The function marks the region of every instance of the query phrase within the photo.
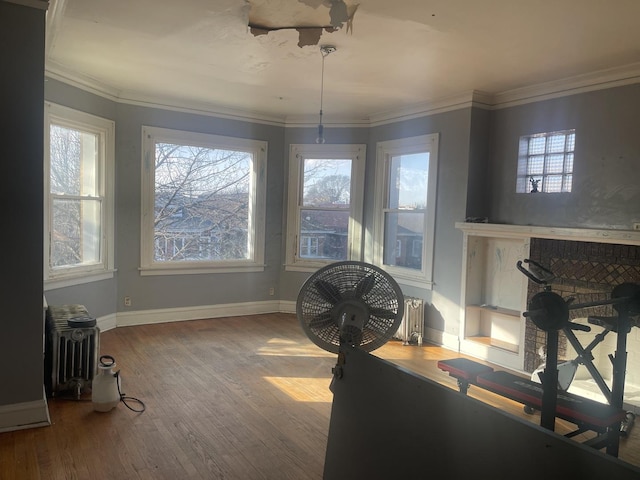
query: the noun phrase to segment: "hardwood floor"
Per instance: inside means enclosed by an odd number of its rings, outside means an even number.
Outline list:
[[[88,395],[80,400],[56,398],[48,399],[52,426],[0,434],[0,479],[90,479],[94,480],[181,479],[321,479],[322,475],[332,397],[328,387],[336,356],[321,350],[306,338],[293,314],[260,315],[118,328],[101,334],[101,354],[114,355],[122,377],[122,393],[143,400],[146,410],[142,413],[133,412],[121,403],[112,411],[105,413],[94,412]],[[460,356],[454,352],[435,346],[405,346],[392,340],[373,354],[457,389],[455,380],[436,368],[436,360]],[[533,422],[539,422],[539,417],[524,414],[521,405],[472,387],[469,393],[486,402]],[[620,459],[640,466],[640,427],[620,443]],[[560,421],[556,430],[561,433],[566,427]],[[135,402],[128,402],[134,408],[140,408]]]

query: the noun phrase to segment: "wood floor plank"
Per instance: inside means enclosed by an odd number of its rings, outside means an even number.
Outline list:
[[[88,395],[79,400],[59,398],[48,399],[52,426],[0,434],[0,479],[51,480],[87,479],[94,480],[173,480],[177,479],[274,480],[319,480],[322,476],[332,399],[329,385],[336,356],[321,350],[305,337],[293,314],[267,314],[261,315],[124,327],[101,333],[101,353],[113,355],[121,374],[123,394],[141,399],[147,407],[143,413],[133,412],[121,403],[109,413],[94,412]],[[398,341],[392,341],[372,353],[456,390],[457,382],[436,367],[437,360],[461,355],[433,345],[404,346]],[[472,387],[469,395],[532,422],[539,422],[539,416],[526,415],[520,404]],[[636,465],[640,465],[640,428],[636,427],[629,438],[621,439],[620,458]],[[558,431],[570,429],[569,425],[558,422]],[[132,400],[130,406],[141,407]]]

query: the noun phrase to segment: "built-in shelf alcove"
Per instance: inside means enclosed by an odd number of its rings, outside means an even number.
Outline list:
[[[557,280],[552,286],[554,291],[564,296],[607,295],[616,284],[627,282],[640,283],[640,232],[618,230],[546,227],[460,222],[455,225],[464,232],[461,305],[460,351],[517,371],[531,373],[542,361],[538,354],[540,346],[544,344],[545,333],[540,331],[523,316],[528,299],[541,288],[526,278],[517,268],[517,262],[529,257],[549,267],[557,275]],[[633,328],[628,337],[628,358],[626,398],[632,403],[640,403],[640,328]],[[594,352],[594,361],[607,379],[610,353],[615,346],[615,334],[611,334]],[[592,398],[605,401],[598,393],[584,367],[580,367],[574,380],[575,389]],[[565,359],[571,359],[575,354],[570,345],[562,344],[561,353]],[[599,331],[593,326],[593,332],[580,334],[585,345]],[[580,319],[573,315],[575,321],[586,322],[586,318]]]

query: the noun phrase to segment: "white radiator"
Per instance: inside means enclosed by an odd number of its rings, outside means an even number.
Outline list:
[[[404,302],[404,312],[402,320],[397,332],[394,336],[394,338],[402,340],[404,345],[408,345],[414,343],[418,345],[422,345],[424,330],[424,303],[423,299],[412,297],[405,297]]]
[[[70,326],[68,321],[89,317],[87,310],[81,305],[66,305],[62,306],[49,306],[46,319],[47,332],[47,339],[45,347],[45,364],[46,386],[49,394],[53,396],[61,392],[72,391],[79,398],[82,392],[89,389],[97,369],[99,346],[99,330],[97,326],[84,327],[80,328]]]

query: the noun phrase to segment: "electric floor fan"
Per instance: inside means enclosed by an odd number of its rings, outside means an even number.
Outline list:
[[[311,275],[301,288],[297,300],[296,309],[297,317],[305,333],[311,341],[324,350],[338,354],[342,346],[356,347],[367,352],[373,351],[386,343],[398,329],[402,320],[404,307],[403,294],[398,284],[387,272],[376,266],[359,261],[343,261],[330,264],[321,268]]]

